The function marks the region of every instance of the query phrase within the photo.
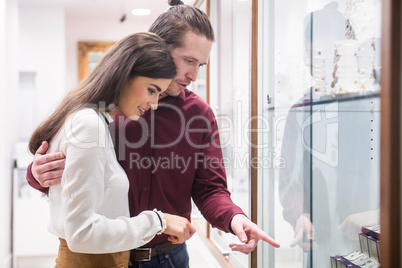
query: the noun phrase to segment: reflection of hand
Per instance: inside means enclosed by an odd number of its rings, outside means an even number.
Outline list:
[[[297,219],[296,224],[294,230],[295,231],[294,238],[290,245],[292,247],[296,246],[297,245],[306,251],[310,250],[315,249],[317,248],[317,244],[314,241],[314,227],[310,220],[308,215],[304,214]]]
[[[34,160],[32,165],[31,170],[33,176],[38,182],[42,187],[49,187],[53,185],[59,184],[61,181],[62,174],[64,170],[65,161],[65,157],[63,153],[59,153],[47,154],[46,153],[48,149],[48,144],[45,140],[36,152],[34,156]]]
[[[164,217],[166,221],[166,229],[162,232],[171,236],[167,239],[173,243],[171,244],[180,244],[191,238],[196,231],[194,227],[192,225],[186,218],[166,213],[164,213]]]
[[[232,218],[231,225],[232,230],[243,244],[230,244],[229,247],[234,251],[238,251],[243,253],[248,254],[254,250],[259,240],[262,240],[270,244],[275,247],[280,247],[280,245],[263,231],[255,224],[248,219],[247,217],[242,214],[237,214]]]
[[[360,233],[363,226],[371,226],[375,225],[379,223],[379,212],[378,210],[374,210],[372,211],[367,211],[349,215],[345,219],[339,226],[339,229],[343,235],[352,240],[358,240],[358,233]]]

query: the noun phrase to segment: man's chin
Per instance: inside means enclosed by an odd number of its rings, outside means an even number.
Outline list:
[[[176,90],[167,90],[166,89],[165,94],[173,97],[177,97],[181,92],[183,90],[179,89],[174,89]]]

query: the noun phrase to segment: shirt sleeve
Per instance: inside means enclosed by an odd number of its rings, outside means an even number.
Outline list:
[[[42,187],[36,180],[33,176],[32,172],[32,168],[33,162],[31,162],[27,168],[26,179],[29,185],[33,188],[42,192],[42,193],[46,193],[47,187]]]
[[[230,225],[232,218],[237,214],[241,214],[245,215],[241,208],[234,204],[230,196],[230,192],[227,188],[226,174],[224,166],[217,123],[214,115],[210,107],[207,114],[209,124],[204,125],[207,130],[203,136],[201,150],[197,155],[196,161],[197,165],[196,174],[192,190],[192,196],[195,203],[204,217],[212,226],[227,232],[232,232]]]
[[[95,113],[90,116],[82,116],[70,124],[66,124],[64,131],[65,142],[61,146],[66,156],[66,164],[61,184],[62,190],[62,221],[64,225],[65,238],[71,251],[86,253],[102,253],[117,252],[136,248],[149,242],[161,228],[158,217],[153,211],[145,211],[135,217],[130,218],[121,216],[115,219],[111,219],[97,213],[102,203],[110,200],[104,200],[103,196],[105,189],[104,178],[105,168],[107,161],[105,147],[96,143],[104,139],[108,131],[104,124],[99,124],[99,118]]]

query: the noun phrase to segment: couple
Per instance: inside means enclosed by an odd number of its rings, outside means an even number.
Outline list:
[[[50,231],[61,238],[56,267],[129,267],[129,257],[133,267],[188,267],[188,256],[185,243],[196,231],[190,223],[191,197],[204,216],[213,226],[236,235],[243,244],[231,244],[231,249],[248,254],[254,249],[260,238],[276,247],[280,246],[246,217],[241,209],[232,202],[227,188],[224,168],[208,161],[211,159],[222,159],[217,126],[213,113],[208,105],[185,87],[196,80],[199,67],[207,63],[214,36],[210,22],[205,13],[180,1],[170,1],[171,8],[160,15],[150,28],[150,33],[140,33],[131,35],[118,42],[79,86],[68,94],[59,107],[34,133],[30,142],[30,151],[36,155],[27,175],[28,182],[37,189],[49,192],[51,217]],[[166,168],[132,164],[132,155],[157,161],[172,154],[190,161],[186,170],[177,166]],[[178,140],[183,125],[188,126],[187,132]],[[162,99],[160,106],[154,113],[146,110],[157,108],[158,99]],[[114,152],[111,136],[114,136],[116,147]]]

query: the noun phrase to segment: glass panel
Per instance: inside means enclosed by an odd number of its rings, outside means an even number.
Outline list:
[[[200,66],[196,81],[195,81],[189,85],[188,89],[192,91],[205,101],[208,102],[207,95],[208,95],[207,90],[207,70],[206,66]],[[192,199],[192,214],[191,212],[192,223],[196,223],[199,232],[198,234],[203,236],[207,236],[207,229],[209,224],[202,215],[195,204]],[[203,12],[207,13],[206,6],[206,0],[203,0],[198,8],[202,10]]]
[[[209,101],[207,99],[207,93],[206,88],[207,90],[206,83],[206,66],[201,66],[199,69],[199,70],[196,81],[191,84],[189,88],[189,89],[195,93],[201,98],[205,101]]]
[[[250,113],[250,29],[250,2],[235,0],[229,1],[211,0],[211,16],[216,36],[216,41],[211,56],[211,68],[210,103],[215,113],[218,122],[228,185],[233,202],[242,208],[245,213],[249,215],[250,198],[249,161],[250,156],[249,151],[250,140],[246,131]],[[224,255],[228,257],[235,267],[248,267],[248,255],[237,252],[232,252],[228,246],[231,243],[239,243],[237,237],[214,228],[211,228],[211,238]]]
[[[378,262],[378,256],[363,249],[361,241],[370,248],[369,239],[359,234],[371,231],[371,238],[376,236],[375,232],[364,228],[376,229],[379,222],[379,170],[380,108],[379,104],[381,0],[347,0],[331,1],[325,0],[287,1],[271,0],[260,4],[260,53],[262,60],[259,66],[261,106],[261,111],[270,128],[268,133],[260,133],[260,141],[268,146],[260,150],[262,157],[274,157],[274,166],[260,169],[259,179],[262,187],[261,214],[264,229],[282,244],[279,250],[263,244],[261,257],[262,267],[331,267],[331,257],[333,262],[361,261],[360,266],[365,261]],[[374,241],[370,247],[374,250],[378,244]]]
[[[207,70],[206,66],[203,66],[199,68],[199,70],[196,81],[192,83],[191,84],[189,88],[189,89],[195,93],[205,101],[208,102],[207,95],[207,89],[206,80]],[[201,10],[207,13],[206,6],[206,0],[198,1],[198,2],[202,2],[200,4],[195,7],[197,7]]]

